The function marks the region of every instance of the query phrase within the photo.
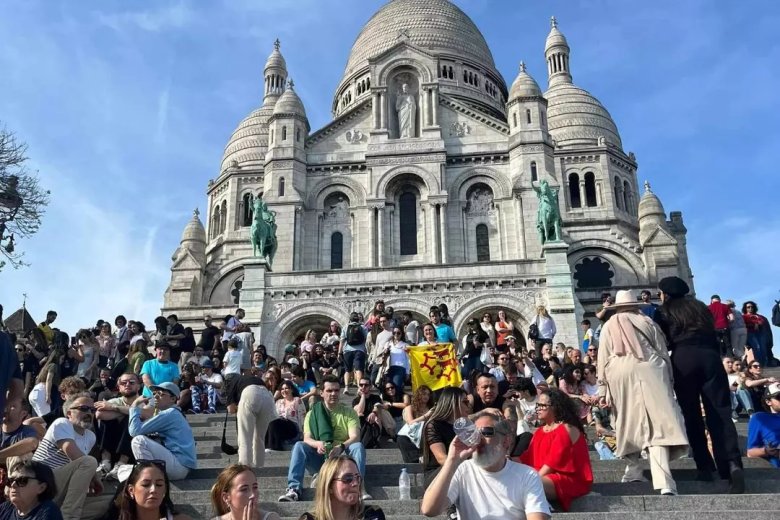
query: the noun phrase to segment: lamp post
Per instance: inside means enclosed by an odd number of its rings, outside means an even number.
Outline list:
[[[12,254],[15,248],[13,233],[6,237],[7,228],[6,223],[12,221],[16,215],[23,202],[22,198],[18,192],[18,176],[12,175],[7,177],[0,193],[0,246],[4,248],[8,254]],[[2,246],[2,241],[6,239],[7,237],[8,241],[6,245]]]

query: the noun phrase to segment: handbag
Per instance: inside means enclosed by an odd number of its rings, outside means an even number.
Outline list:
[[[238,451],[237,448],[227,443],[226,438],[226,426],[229,412],[226,409],[225,417],[223,425],[223,430],[222,434],[221,447],[222,452],[229,456],[236,455]]]
[[[405,436],[410,439],[413,444],[419,449],[421,440],[422,430],[424,423],[422,422],[418,422],[410,425],[405,423],[399,431],[397,435]]]
[[[489,348],[487,346],[483,346],[480,355],[480,362],[484,365],[488,366],[493,365],[495,361],[494,362],[493,356],[490,352]]]
[[[538,319],[532,323],[529,327],[528,335],[529,339],[536,340],[539,338],[539,328],[537,323]]]

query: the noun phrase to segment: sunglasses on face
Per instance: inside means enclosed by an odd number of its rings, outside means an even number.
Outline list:
[[[161,390],[153,392],[153,396],[159,398],[159,397],[168,396],[173,397],[173,395],[166,391]]]
[[[390,390],[394,391],[396,390],[394,386],[388,386],[384,389],[387,391],[392,391]]]
[[[370,385],[370,383],[359,383],[359,387],[369,387]]]
[[[549,408],[550,408],[550,406],[549,404],[537,403],[536,405],[536,409],[539,410],[545,410]]]
[[[497,432],[496,433],[495,427],[491,427],[487,426],[489,427],[484,427],[478,428],[478,430],[483,437],[490,438],[495,436]]]
[[[136,381],[134,380],[121,380],[117,382],[119,383],[117,384],[124,386],[136,384]]]
[[[8,487],[16,487],[21,488],[27,486],[30,480],[39,480],[34,477],[24,476],[19,476],[15,477],[8,477],[7,482]]]
[[[153,465],[158,467],[164,472],[166,468],[166,464],[164,460],[156,459],[137,459],[135,467],[142,466],[149,466]]]
[[[757,364],[753,364],[752,366],[751,364],[751,368],[761,368],[761,365]]]
[[[71,407],[70,410],[77,410],[84,413],[90,412],[94,412],[96,410],[94,406],[85,405],[81,405],[79,406]]]
[[[340,477],[334,477],[333,481],[334,480],[341,482],[347,485],[350,485],[354,483],[358,483],[359,484],[362,479],[361,475],[358,472],[353,474],[346,474]]]

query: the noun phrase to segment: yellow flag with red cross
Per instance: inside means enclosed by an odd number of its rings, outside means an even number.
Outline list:
[[[442,344],[410,347],[408,352],[410,361],[412,386],[413,391],[422,385],[428,386],[432,391],[449,386],[460,386],[462,381],[459,365],[453,344]]]

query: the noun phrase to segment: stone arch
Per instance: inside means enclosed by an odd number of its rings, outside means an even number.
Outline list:
[[[479,295],[465,302],[458,310],[453,319],[453,327],[459,340],[466,334],[466,324],[470,318],[476,316],[480,313],[494,309],[496,314],[499,309],[506,309],[510,318],[513,322],[516,331],[524,336],[527,335],[528,328],[536,313],[536,305],[544,303],[542,291],[520,291],[514,292]]]
[[[292,337],[302,328],[314,328],[311,324],[326,320],[325,325],[334,319],[343,327],[348,323],[349,313],[344,309],[333,304],[321,301],[308,301],[285,310],[283,302],[270,303],[273,307],[270,315],[265,318],[273,320],[271,326],[267,328],[268,332],[263,331],[262,338],[270,354],[278,358],[281,354],[286,343],[296,338]],[[279,314],[273,318],[278,309],[280,310]],[[303,330],[303,335],[307,331]]]
[[[462,202],[466,203],[466,196],[467,192],[472,185],[479,182],[487,184],[492,190],[496,199],[503,199],[511,197],[512,187],[504,175],[494,169],[485,167],[475,167],[466,170],[456,177],[452,184],[451,195]]]
[[[569,262],[573,269],[576,264],[585,257],[592,256],[600,256],[610,263],[614,269],[617,266],[615,260],[626,263],[629,266],[636,281],[631,285],[640,284],[647,284],[648,280],[644,265],[639,257],[631,250],[619,244],[596,239],[586,239],[571,244],[569,248],[568,257]],[[614,284],[617,286],[622,285],[617,279]]]
[[[407,67],[415,70],[418,75],[418,79],[420,84],[432,82],[434,78],[433,72],[426,66],[415,59],[405,58],[398,58],[387,63],[377,72],[378,81],[378,85],[386,85],[388,79],[396,69]]]
[[[425,190],[421,190],[421,195],[437,194],[441,191],[438,180],[434,174],[419,166],[418,165],[402,165],[394,167],[386,171],[377,181],[375,193],[381,198],[385,197],[389,185],[394,184],[397,178],[404,176],[417,176]]]
[[[235,266],[220,276],[214,277],[214,282],[209,284],[204,291],[208,296],[206,304],[213,305],[234,306],[235,304],[231,298],[230,293],[236,281],[244,276],[244,271],[243,266]]]
[[[338,177],[327,179],[319,182],[310,189],[306,201],[306,206],[310,209],[320,209],[324,208],[324,202],[328,195],[341,191],[349,198],[351,207],[356,207],[365,206],[366,202],[366,195],[362,185],[354,180],[344,177]]]

